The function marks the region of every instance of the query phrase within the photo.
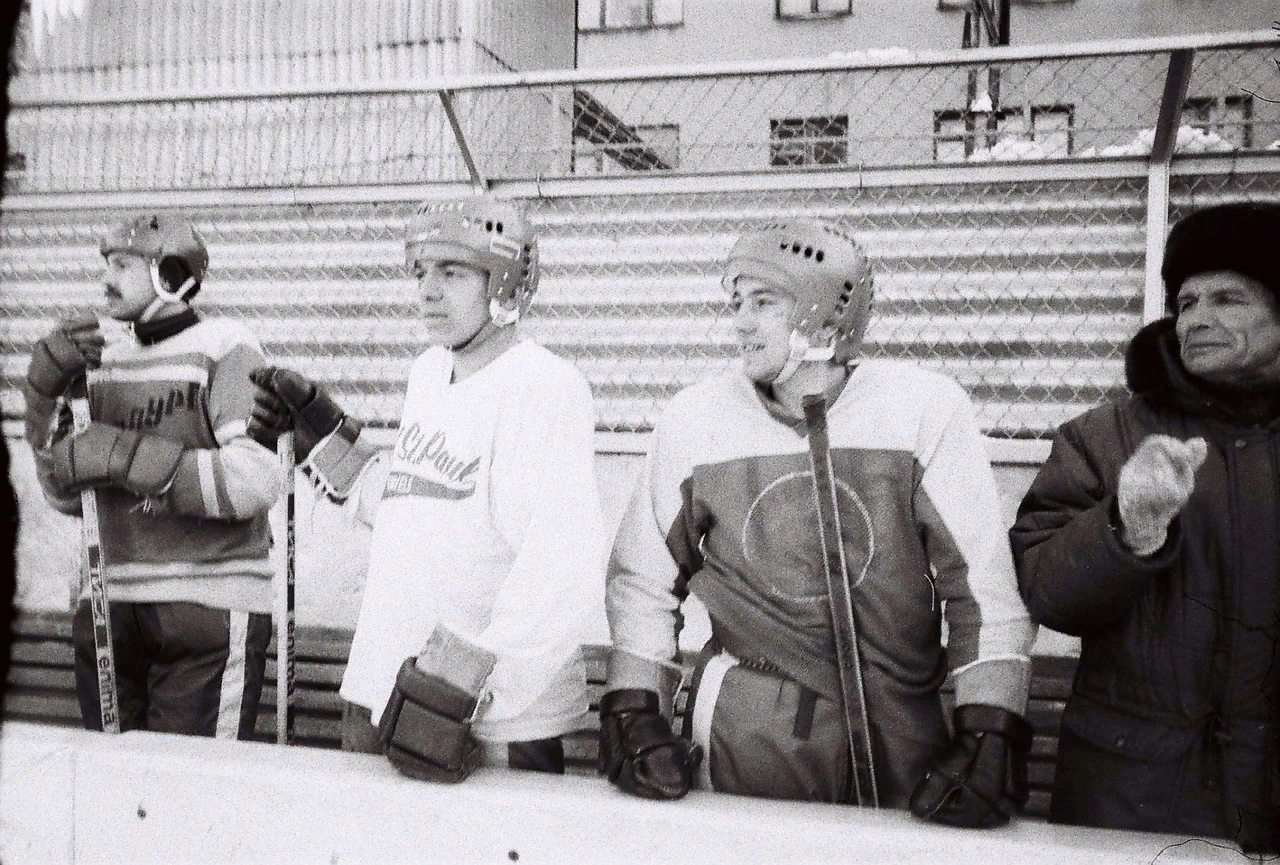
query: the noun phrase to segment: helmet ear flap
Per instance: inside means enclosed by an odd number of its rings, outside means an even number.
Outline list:
[[[194,275],[185,261],[181,257],[169,255],[162,258],[156,265],[159,276],[166,288],[182,302],[189,302],[197,295],[201,287],[200,283],[194,279]]]

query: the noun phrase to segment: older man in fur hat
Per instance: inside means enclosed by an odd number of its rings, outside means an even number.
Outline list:
[[[1142,328],[1128,348],[1125,366],[1131,397],[1092,410],[1061,427],[1050,456],[1023,501],[1011,535],[1023,597],[1034,619],[1052,629],[1082,637],[1080,668],[1063,719],[1050,819],[1057,822],[1228,838],[1255,854],[1280,850],[1280,463],[1280,204],[1234,204],[1207,208],[1183,219],[1169,235],[1162,270],[1169,316]]]

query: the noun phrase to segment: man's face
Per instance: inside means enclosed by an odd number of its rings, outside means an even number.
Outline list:
[[[773,381],[783,369],[790,355],[791,316],[795,301],[792,295],[770,282],[744,274],[735,280],[730,301],[734,327],[738,338],[744,373],[753,381],[765,384]]]
[[[415,258],[412,270],[416,280],[421,317],[428,327],[428,342],[433,345],[452,347],[463,343],[475,334],[490,318],[487,290],[488,276],[486,272],[470,264],[447,258],[423,257]]]
[[[1194,375],[1217,384],[1242,385],[1280,381],[1280,314],[1274,294],[1259,281],[1233,271],[1224,270],[1198,274],[1187,279],[1178,292],[1176,329],[1183,365]]]
[[[139,255],[123,252],[111,252],[106,259],[106,266],[103,282],[108,314],[114,319],[122,321],[137,321],[147,307],[156,296],[151,279],[149,262]]]

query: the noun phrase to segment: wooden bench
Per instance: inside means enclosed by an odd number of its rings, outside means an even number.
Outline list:
[[[79,727],[81,720],[75,692],[70,616],[65,614],[21,614],[15,622],[15,640],[4,710],[6,719]],[[341,703],[338,691],[351,642],[350,631],[325,628],[299,628],[296,637],[295,703],[295,736],[299,746],[337,749],[340,743]],[[1077,659],[1069,657],[1037,656],[1033,660],[1028,719],[1036,732],[1029,762],[1031,797],[1023,813],[1035,818],[1046,818],[1054,773],[1061,716],[1071,686]],[[585,729],[566,737],[566,758],[571,772],[594,775],[597,749],[597,730]],[[273,642],[267,666],[266,679],[256,728],[257,740],[275,741],[275,659]],[[587,681],[593,717],[605,683],[605,646],[588,646],[586,651]]]

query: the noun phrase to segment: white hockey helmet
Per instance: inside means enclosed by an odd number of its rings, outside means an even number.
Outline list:
[[[775,381],[785,380],[802,361],[832,360],[848,364],[862,342],[869,319],[873,292],[873,276],[867,255],[855,238],[835,224],[807,219],[795,219],[769,225],[741,236],[729,252],[722,285],[732,293],[740,276],[759,278],[796,297],[792,318],[792,358]]]
[[[203,239],[190,221],[165,213],[155,213],[124,220],[109,231],[100,244],[100,252],[104,259],[116,251],[136,255],[149,262],[153,287],[157,295],[166,301],[189,302],[198,291],[209,267],[209,254]]]
[[[491,319],[498,327],[513,323],[526,311],[536,290],[539,276],[537,241],[533,227],[514,203],[497,199],[489,195],[478,195],[458,199],[423,202],[409,222],[406,244],[406,260],[410,267],[425,253],[431,257],[445,256],[469,264],[487,272]]]

